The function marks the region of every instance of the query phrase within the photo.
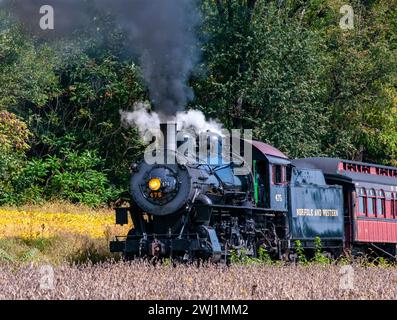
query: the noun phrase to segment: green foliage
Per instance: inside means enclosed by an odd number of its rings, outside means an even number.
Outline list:
[[[377,1],[372,4],[364,4],[356,0],[353,4],[355,10],[356,24],[355,30],[350,32],[342,32],[336,27],[327,27],[327,43],[332,59],[330,65],[329,101],[331,106],[332,131],[331,129],[326,138],[329,146],[326,150],[327,154],[352,159],[388,163],[394,163],[396,152],[395,146],[396,114],[396,104],[393,100],[395,93],[394,85],[397,74],[397,53],[394,39],[397,33],[397,29],[390,29],[397,16],[397,1],[392,1],[387,4],[382,1]],[[337,4],[330,8],[336,11]]]
[[[54,198],[68,200],[74,203],[82,203],[91,206],[99,206],[117,198],[119,191],[115,188],[111,186],[103,169],[103,162],[94,151],[85,151],[81,153],[67,149],[62,149],[59,157],[57,156],[50,156],[40,160],[33,160],[28,163],[19,182],[27,199],[41,199],[49,200]],[[28,186],[34,186],[32,189]]]
[[[324,255],[322,248],[322,243],[320,238],[316,236],[315,241],[315,247],[314,256],[312,261],[316,263],[328,264],[330,263],[330,259]]]
[[[240,258],[236,250],[232,250],[231,253],[230,258],[230,262],[233,264],[237,264],[241,262]]]
[[[355,29],[346,31],[339,28],[340,8],[345,2],[338,0],[297,0],[275,1],[202,0],[203,27],[199,31],[202,40],[202,64],[190,81],[197,97],[189,107],[200,109],[210,117],[218,118],[228,128],[252,128],[256,138],[272,144],[292,157],[329,156],[397,165],[397,0],[351,1],[355,15]],[[58,196],[64,199],[96,205],[105,203],[121,192],[113,185],[128,189],[129,164],[140,159],[144,146],[136,130],[123,128],[120,122],[120,109],[129,110],[136,101],[148,101],[148,94],[138,66],[131,56],[125,59],[127,36],[107,17],[98,17],[89,27],[70,38],[47,43],[24,33],[22,28],[5,13],[0,12],[0,203],[38,202]]]
[[[57,78],[54,69],[55,65],[54,56],[51,49],[47,46],[35,47],[33,40],[24,34],[19,26],[9,20],[5,13],[0,11],[0,96],[0,109],[17,106],[28,101],[35,104],[39,107],[43,106],[47,102],[57,93]]]
[[[15,199],[17,191],[15,187],[15,182],[22,173],[24,169],[26,159],[25,154],[29,148],[28,141],[31,135],[25,123],[19,119],[13,114],[6,111],[0,111],[0,204],[8,203],[12,203]]]
[[[22,158],[12,154],[0,153],[0,205],[7,204],[15,204],[17,201],[18,193],[15,187],[15,183],[18,179],[22,173],[25,165],[25,160]]]
[[[173,265],[172,260],[173,259],[167,258],[163,260],[162,263],[163,266],[171,266]]]
[[[0,151],[3,153],[13,153],[22,154],[29,149],[28,141],[31,135],[25,123],[19,119],[18,119],[16,115],[5,111],[0,111]]]
[[[130,61],[123,61],[115,55],[120,53],[122,46],[117,42],[125,40],[108,22],[102,22],[110,28],[99,36],[92,37],[89,30],[72,40],[64,40],[44,45],[25,35],[17,24],[0,12],[0,109],[11,110],[24,120],[29,130],[21,126],[15,128],[22,132],[20,136],[11,131],[14,127],[15,119],[8,119],[10,112],[1,112],[0,117],[0,148],[9,148],[8,154],[0,153],[0,204],[14,204],[26,202],[38,202],[57,197],[94,206],[103,205],[121,194],[113,185],[122,186],[127,191],[129,176],[129,164],[139,159],[144,146],[136,131],[123,128],[120,122],[120,109],[128,110],[136,102],[146,98],[138,68]],[[24,131],[29,132],[29,145],[23,135]],[[29,147],[29,154],[24,155]],[[5,119],[8,124],[4,127]]]
[[[309,260],[306,254],[301,241],[299,240],[295,240],[295,247],[294,249],[298,257],[298,263],[305,265],[309,264],[310,262],[314,263],[325,264],[329,264],[331,261],[324,253],[322,249],[322,243],[320,238],[316,237],[314,240],[314,254],[312,258],[310,259]]]
[[[209,116],[219,117],[229,127],[253,128],[256,137],[274,145],[292,157],[319,156],[336,156],[350,159],[363,160],[393,164],[396,160],[397,103],[395,85],[397,73],[396,29],[397,13],[397,1],[351,2],[355,13],[355,30],[345,31],[339,27],[341,1],[292,1],[248,1],[204,1],[205,31],[209,39],[204,46],[204,56],[207,73],[194,83],[198,97],[196,102]]]
[[[272,262],[272,260],[269,254],[266,249],[262,245],[258,250],[258,257],[259,261],[260,261],[266,264],[271,264]]]
[[[109,175],[114,183],[127,185],[129,164],[133,161],[137,161],[143,150],[143,144],[135,130],[125,129],[121,126],[119,110],[131,107],[133,103],[143,98],[143,92],[139,80],[139,73],[136,65],[125,63],[119,63],[113,56],[102,60],[93,59],[82,52],[76,57],[69,57],[69,64],[58,70],[62,78],[61,89],[63,93],[62,97],[47,104],[40,113],[36,113],[36,107],[32,106],[30,111],[34,116],[29,117],[28,125],[37,138],[33,147],[37,152],[39,157],[57,153],[66,146],[80,151],[89,150],[96,150],[99,156],[105,160],[105,166],[109,171]]]
[[[0,261],[14,262],[15,261],[14,257],[7,253],[7,252],[0,248]]]
[[[298,256],[298,262],[302,264],[307,264],[308,262],[308,260],[305,254],[305,253],[304,249],[300,240],[296,240],[295,243],[295,250]]]
[[[28,202],[38,203],[46,200],[61,199],[67,200],[74,203],[82,203],[94,207],[106,204],[115,199],[119,196],[120,190],[111,185],[103,167],[103,160],[99,158],[95,152],[91,151],[85,151],[81,153],[67,149],[62,149],[59,156],[48,156],[42,159],[36,159],[28,160],[9,155],[0,154],[0,187],[0,204],[20,204]]]
[[[299,19],[284,14],[274,3],[265,4],[261,2],[257,3],[251,19],[247,19],[247,7],[241,2],[233,1],[234,5],[227,11],[230,19],[226,22],[221,23],[217,10],[209,5],[207,16],[207,32],[211,34],[211,40],[205,45],[204,49],[209,75],[198,82],[195,88],[198,93],[198,102],[209,115],[214,116],[221,115],[221,120],[230,128],[253,128],[255,137],[274,145],[292,156],[314,155],[320,153],[322,137],[326,131],[326,118],[323,109],[327,91],[325,78],[327,61],[324,51],[324,41],[319,34],[303,27]]]
[[[233,264],[241,264],[245,265],[250,264],[264,264],[269,265],[273,264],[273,261],[269,254],[265,248],[261,246],[258,250],[257,255],[257,257],[248,256],[245,250],[232,250],[231,253],[230,258],[230,262]]]
[[[375,265],[382,268],[390,268],[395,267],[395,262],[391,262],[391,261],[386,259],[383,257],[379,257],[374,261],[373,265]]]

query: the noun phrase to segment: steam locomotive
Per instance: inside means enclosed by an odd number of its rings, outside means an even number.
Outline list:
[[[215,135],[216,144],[211,143],[214,136],[210,134],[197,143],[197,139],[187,138],[177,139],[176,124],[161,124],[160,148],[156,148],[139,164],[131,164],[131,207],[116,208],[116,224],[127,225],[130,217],[133,227],[126,236],[117,236],[110,244],[111,252],[120,252],[128,259],[139,257],[161,258],[166,257],[188,261],[203,259],[215,262],[226,261],[234,254],[242,254],[256,258],[261,247],[275,259],[295,260],[297,256],[296,250],[297,244],[309,253],[316,247],[316,239],[320,238],[323,250],[334,256],[339,256],[345,249],[353,253],[371,248],[381,254],[395,258],[397,254],[397,168],[329,158],[314,158],[291,160],[280,151],[262,142],[242,139],[237,142],[239,153],[230,154],[221,142],[220,136]],[[181,148],[181,141],[187,144],[186,148]]]

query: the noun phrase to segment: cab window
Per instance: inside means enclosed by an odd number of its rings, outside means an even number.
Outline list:
[[[281,165],[273,165],[272,168],[272,181],[274,185],[280,185],[285,183],[286,181],[286,167]]]

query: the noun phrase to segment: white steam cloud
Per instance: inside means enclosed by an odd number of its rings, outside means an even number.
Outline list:
[[[147,130],[156,130],[160,128],[160,117],[157,113],[149,111],[149,105],[141,102],[134,104],[134,111],[130,112],[128,111],[124,111],[120,110],[121,122],[124,127],[136,127],[138,130],[141,136],[143,136]]]
[[[175,120],[178,126],[178,130],[182,130],[191,129],[197,134],[208,131],[222,135],[222,125],[215,120],[211,119],[207,121],[204,114],[198,110],[191,110],[183,112],[178,112]]]
[[[158,113],[149,111],[149,105],[141,102],[134,104],[134,111],[126,111],[120,110],[121,120],[123,127],[136,127],[142,137],[148,130],[159,130],[161,121]],[[203,132],[207,132],[207,131],[222,135],[222,125],[217,121],[212,119],[206,120],[205,116],[201,111],[195,110],[190,110],[188,111],[178,112],[174,118],[169,120],[171,122],[177,122],[177,130],[193,130],[198,135]]]

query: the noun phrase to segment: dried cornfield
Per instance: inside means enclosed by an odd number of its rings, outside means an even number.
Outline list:
[[[363,267],[359,266],[347,267],[324,265],[295,266],[237,265],[229,267],[212,265],[199,267],[195,266],[153,266],[142,262],[122,263],[109,263],[81,266],[63,265],[55,268],[35,266],[17,267],[11,264],[3,264],[0,268],[0,299],[173,299],[365,299],[397,299],[397,268]]]
[[[0,234],[0,299],[172,299],[388,299],[397,299],[397,267],[367,267],[357,264],[352,267],[331,265],[311,264],[307,266],[297,265],[272,265],[260,264],[234,265],[227,267],[223,265],[193,266],[180,265],[175,267],[163,264],[156,266],[142,262],[110,262],[81,265],[87,262],[109,261],[112,257],[108,251],[108,240],[114,232],[122,234],[127,231],[111,229],[113,221],[113,212],[91,212],[85,209],[56,204],[47,208],[29,208],[17,211],[9,209],[0,210],[0,218],[3,222]],[[73,267],[72,263],[80,263]]]

